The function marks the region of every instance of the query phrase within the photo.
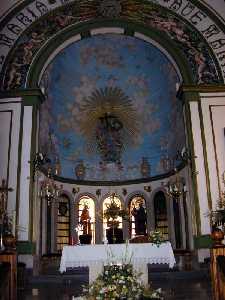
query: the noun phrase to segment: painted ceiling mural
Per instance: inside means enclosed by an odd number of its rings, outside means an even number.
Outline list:
[[[187,60],[194,83],[204,83],[209,84],[220,83],[222,79],[217,69],[217,63],[205,39],[210,33],[209,29],[205,30],[205,36],[202,35],[183,19],[178,17],[173,13],[161,7],[157,4],[131,0],[111,1],[109,8],[103,5],[106,1],[99,2],[95,0],[89,1],[77,1],[68,4],[52,12],[48,15],[48,9],[44,6],[40,7],[42,17],[23,32],[18,38],[13,49],[11,51],[0,77],[2,84],[0,88],[6,90],[23,88],[26,83],[27,74],[34,57],[43,45],[57,33],[67,28],[71,29],[71,25],[80,25],[89,21],[98,21],[116,18],[116,20],[136,22],[143,25],[147,28],[157,30],[159,34],[163,34],[173,41],[176,46]],[[13,41],[4,35],[6,46],[10,46]],[[22,29],[15,25],[11,31],[20,33]],[[218,46],[216,41],[214,47],[219,50],[223,43],[223,39],[217,42],[222,44]],[[30,15],[23,18],[28,22]],[[224,60],[221,55],[218,60]],[[192,11],[192,5],[188,10]]]
[[[61,166],[61,177],[84,180],[119,181],[137,179],[162,174],[168,171],[163,163],[166,156],[175,157],[177,151],[182,149],[184,145],[184,130],[181,104],[176,97],[176,84],[179,83],[179,78],[174,67],[165,55],[157,48],[151,44],[136,38],[117,34],[106,34],[93,36],[72,44],[61,51],[53,60],[46,70],[42,78],[41,84],[48,98],[41,107],[40,120],[39,150]]]

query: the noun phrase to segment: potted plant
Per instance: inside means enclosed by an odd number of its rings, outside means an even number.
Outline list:
[[[222,240],[224,239],[224,235],[225,215],[225,193],[222,193],[220,198],[217,204],[217,206],[215,210],[211,210],[208,214],[207,216],[210,217],[211,222],[212,226],[212,230],[211,237],[213,241],[213,246],[216,247],[221,246],[222,242]]]

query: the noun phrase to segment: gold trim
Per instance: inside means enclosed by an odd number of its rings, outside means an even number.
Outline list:
[[[198,102],[199,114],[200,125],[202,142],[203,155],[205,172],[206,181],[207,195],[208,205],[210,210],[212,209],[212,205],[211,188],[209,172],[208,159],[207,153],[206,140],[204,127],[204,123],[202,110],[202,106],[200,102]]]
[[[191,118],[190,104],[189,102],[191,96],[191,101],[194,101],[194,97],[195,98],[195,102],[199,103],[199,99],[197,98],[197,94],[191,94],[185,93],[187,94],[183,94],[185,113],[187,136],[188,144],[191,148],[191,152],[193,153],[191,160],[191,177],[193,193],[193,204],[194,204],[192,212],[192,220],[195,221],[195,228],[197,235],[201,235],[201,227],[200,208],[198,192],[198,183],[196,173],[196,165],[195,160],[193,157],[195,157],[194,141],[193,136],[193,126]]]
[[[200,92],[198,93],[205,92],[214,92],[216,93],[221,92],[225,92],[225,84],[217,85],[203,85],[199,84],[201,85],[181,85],[179,90],[178,92],[179,94],[185,92]]]

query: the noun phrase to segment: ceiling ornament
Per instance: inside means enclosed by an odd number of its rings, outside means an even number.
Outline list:
[[[90,153],[95,153],[100,154],[101,160],[106,163],[117,162],[115,163],[120,163],[122,153],[126,147],[135,145],[136,136],[140,134],[140,117],[137,113],[132,100],[127,96],[124,93],[119,87],[107,87],[104,89],[95,89],[90,96],[83,99],[80,108],[79,123],[80,131],[86,140],[87,146],[87,151]]]

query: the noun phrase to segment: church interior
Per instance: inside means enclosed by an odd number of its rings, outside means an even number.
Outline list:
[[[225,4],[224,0],[53,0],[2,0],[0,6],[0,168],[0,300],[105,299],[225,300],[225,43]],[[124,273],[113,293],[114,280],[121,270],[132,277],[132,288],[119,287],[124,278]],[[91,289],[83,296],[82,286],[90,284],[94,285],[95,294],[91,294]],[[125,250],[130,263],[120,260]],[[101,278],[102,289],[96,293],[99,278]],[[102,286],[107,277],[107,288]],[[140,278],[136,274],[140,270]]]

